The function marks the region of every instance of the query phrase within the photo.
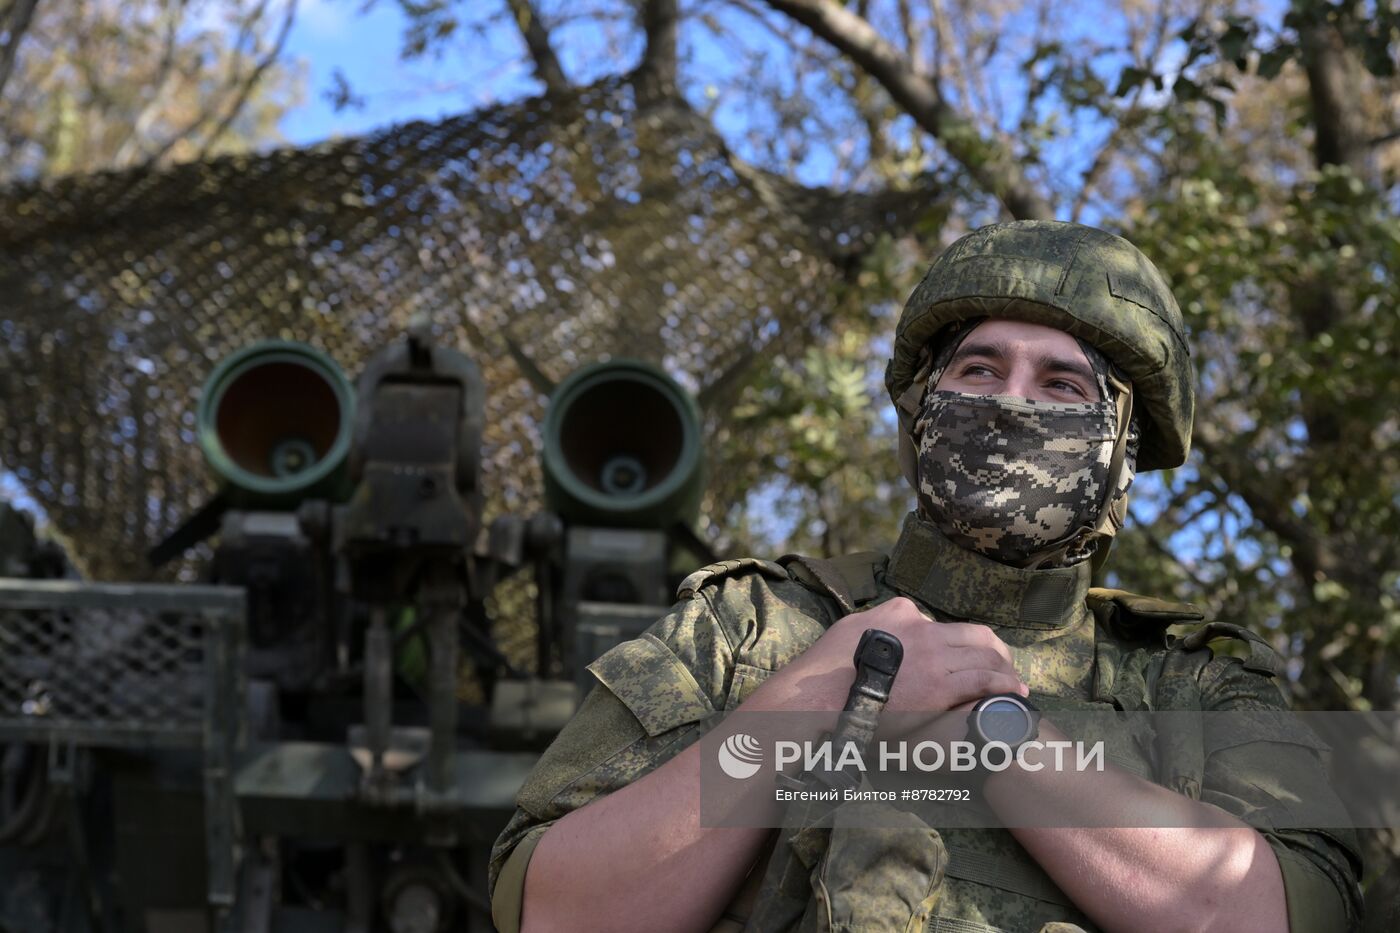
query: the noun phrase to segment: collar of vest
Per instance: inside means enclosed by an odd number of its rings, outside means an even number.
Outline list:
[[[953,544],[929,523],[912,511],[905,519],[901,535],[890,556],[884,582],[905,595],[954,618],[1006,626],[1047,630],[1064,628],[1075,623],[1083,615],[1092,569],[1088,561],[1064,568],[1030,570],[1009,566]]]

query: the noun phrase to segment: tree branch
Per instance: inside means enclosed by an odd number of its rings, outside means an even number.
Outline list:
[[[234,94],[235,106],[221,123],[218,131],[219,135],[236,119],[241,108],[257,82],[280,53],[289,31],[297,0],[290,0],[280,35],[271,54],[258,63],[246,78],[237,73],[236,60],[230,65],[231,76],[225,90]],[[204,109],[181,129],[175,132],[142,161],[141,168],[148,169],[152,167],[183,139],[190,138],[212,120],[218,108],[211,106]],[[253,27],[264,14],[271,0],[263,0],[252,14],[241,24],[238,37],[230,46],[232,54],[236,54],[245,40],[253,34]]]
[[[1368,150],[1364,117],[1355,88],[1359,70],[1350,58],[1343,37],[1334,24],[1319,23],[1300,30],[1300,45],[1312,106],[1315,163],[1319,169],[1334,165],[1348,167],[1358,178],[1364,175]],[[1313,277],[1290,290],[1291,310],[1308,338],[1314,338],[1333,329],[1347,313],[1344,296],[1332,281]],[[1301,403],[1313,448],[1336,448],[1342,440],[1343,426],[1334,406],[1328,400],[1304,397]],[[1333,241],[1334,249],[1343,244]]]
[[[897,0],[897,12],[901,30],[906,44],[906,51],[912,68],[915,72],[923,74],[927,73],[927,64],[920,34],[916,28],[908,0]]]
[[[973,91],[968,76],[971,70],[968,64],[969,44],[955,27],[943,0],[928,0],[934,33],[934,69],[929,78],[940,88],[950,84],[955,85],[958,97],[964,107],[969,107],[974,98]]]
[[[17,59],[18,49],[29,28],[38,0],[14,0],[0,16],[0,28],[4,33],[4,42],[0,46],[0,92],[2,92],[10,77]]]
[[[241,113],[251,94],[268,69],[281,57],[294,20],[298,0],[289,0],[279,32],[268,54],[258,63],[238,90],[232,105],[211,134],[207,137],[198,154],[198,158],[202,159],[206,157],[220,137],[224,134]]]
[[[888,152],[884,131],[887,121],[878,104],[874,79],[867,73],[859,71],[854,75],[854,85],[851,90],[851,101],[865,128],[867,135],[868,164],[880,173]],[[855,14],[865,19],[868,15],[868,0],[858,0],[855,7]],[[901,15],[906,17],[908,12],[906,0],[901,0]]]
[[[556,383],[546,375],[520,345],[506,333],[502,332],[501,336],[506,346],[508,353],[516,364],[521,374],[535,389],[538,393],[548,396],[552,395],[557,387]]]
[[[1140,540],[1145,541],[1154,552],[1179,569],[1182,574],[1193,584],[1198,592],[1210,594],[1212,587],[1198,573],[1153,532],[1151,524],[1143,521],[1134,514],[1129,510],[1134,529],[1133,534]]]
[[[664,93],[674,93],[677,74],[677,39],[679,16],[677,0],[645,0],[642,12],[642,21],[646,37],[646,46],[638,73],[643,82]]]
[[[1075,197],[1069,218],[1077,223],[1104,172],[1108,169],[1124,140],[1140,122],[1143,115],[1139,107],[1141,88],[1135,89],[1126,109],[1081,177],[1080,190]]]
[[[829,0],[764,0],[770,6],[809,28],[815,35],[834,46],[883,85],[892,98],[901,105],[920,126],[933,135],[978,184],[998,198],[1012,216],[1021,219],[1054,219],[1054,207],[1031,183],[1012,152],[998,140],[983,137],[971,119],[948,106],[934,80],[914,70],[907,59],[877,33],[868,21]]]
[[[1212,470],[1219,476],[1229,490],[1239,496],[1249,508],[1254,518],[1292,549],[1290,561],[1300,574],[1306,586],[1331,578],[1345,577],[1345,563],[1317,530],[1295,515],[1269,478],[1247,454],[1236,452],[1232,455],[1225,452],[1229,445],[1209,421],[1198,418],[1195,428],[1195,444]]]
[[[1356,92],[1357,72],[1349,58],[1343,37],[1333,24],[1324,23],[1304,28],[1300,33],[1303,65],[1308,79],[1314,129],[1314,156],[1319,168],[1328,165],[1347,166],[1359,175],[1364,171],[1367,146],[1364,118],[1359,106],[1360,98]]]
[[[161,60],[151,85],[152,90],[147,101],[135,118],[131,121],[124,140],[118,148],[112,160],[114,165],[121,166],[134,156],[139,146],[140,139],[158,113],[167,87],[174,72],[178,28],[182,22],[187,0],[174,0],[170,8],[163,44]]]
[[[1074,200],[1070,220],[1078,222],[1104,172],[1108,168],[1116,151],[1130,131],[1142,121],[1144,114],[1139,104],[1147,86],[1143,84],[1134,89],[1117,122],[1081,179],[1081,188]],[[1156,19],[1152,32],[1150,49],[1142,48],[1147,39],[1130,26],[1130,49],[1134,61],[1151,62],[1156,60],[1166,40],[1170,18],[1164,10]]]
[[[735,388],[752,366],[755,361],[768,350],[771,341],[765,341],[762,346],[747,349],[740,353],[721,374],[713,379],[701,389],[697,397],[697,403],[702,411],[708,411],[722,398]]]
[[[545,86],[548,93],[558,93],[568,90],[571,86],[554,51],[549,33],[529,0],[507,0],[507,4],[521,34],[534,66],[534,74]]]
[[[1378,148],[1395,141],[1400,140],[1400,130],[1395,130],[1374,137],[1367,141],[1366,148]]]

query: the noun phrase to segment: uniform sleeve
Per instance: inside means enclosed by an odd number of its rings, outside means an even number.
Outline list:
[[[517,795],[517,810],[495,843],[488,870],[493,917],[502,931],[518,929],[525,874],[531,853],[549,825],[570,812],[641,777],[677,755],[705,732],[710,716],[723,706],[734,649],[705,595],[698,594],[683,600],[638,638],[616,646],[588,667],[599,681],[574,716],[542,756]]]
[[[1230,656],[1213,659],[1202,672],[1201,683],[1205,723],[1205,770],[1201,799],[1237,816],[1259,830],[1274,851],[1282,871],[1291,933],[1341,933],[1359,928],[1362,905],[1359,881],[1362,869],[1356,833],[1346,828],[1296,829],[1297,820],[1277,819],[1305,800],[1309,816],[1329,811],[1337,817],[1327,822],[1336,827],[1346,827],[1347,813],[1333,790],[1326,765],[1326,746],[1302,724],[1280,726],[1275,716],[1261,718],[1272,725],[1256,730],[1238,725],[1243,717],[1214,717],[1215,712],[1269,712],[1287,710],[1286,700],[1271,676]]]

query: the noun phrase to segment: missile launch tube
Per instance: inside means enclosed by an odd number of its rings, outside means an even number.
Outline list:
[[[338,499],[343,493],[345,466],[353,435],[354,390],[334,360],[310,346],[290,341],[265,341],[238,350],[221,361],[205,383],[196,414],[199,442],[208,464],[223,484],[229,501],[243,507],[283,507],[315,495]]]
[[[561,382],[552,395],[544,424],[543,470],[547,505],[570,523],[612,527],[668,529],[677,522],[693,522],[704,483],[699,412],[691,396],[659,368],[635,360],[616,360],[585,367]]]

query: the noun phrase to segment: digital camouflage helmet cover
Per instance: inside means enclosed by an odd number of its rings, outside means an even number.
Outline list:
[[[914,449],[913,423],[922,395],[921,369],[925,375],[933,342],[949,325],[975,318],[1003,318],[1058,328],[1098,349],[1130,379],[1141,436],[1136,466],[1139,472],[1182,465],[1189,451],[1194,405],[1193,375],[1181,312],[1164,277],[1146,256],[1125,239],[1092,227],[1053,221],[1021,221],[988,225],[959,239],[938,257],[909,298],[897,325],[893,356],[886,370],[886,385],[899,415],[901,464],[913,482]]]

